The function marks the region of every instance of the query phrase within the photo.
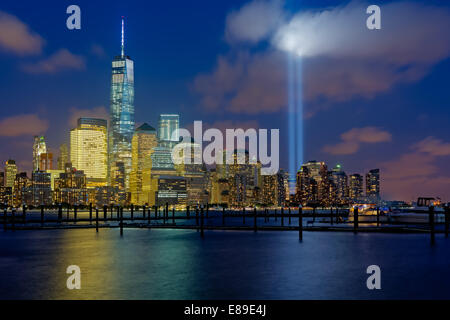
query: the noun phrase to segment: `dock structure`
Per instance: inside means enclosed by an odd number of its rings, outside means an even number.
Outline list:
[[[450,207],[445,208],[445,219],[437,217],[438,211],[433,207],[429,207],[429,220],[422,223],[398,223],[390,222],[380,219],[382,215],[378,207],[375,215],[369,217],[373,220],[367,221],[368,217],[361,214],[356,206],[353,210],[353,214],[347,209],[334,207],[322,209],[297,207],[277,208],[270,209],[253,207],[250,211],[244,207],[240,209],[226,208],[216,208],[204,205],[200,205],[195,208],[195,219],[191,219],[191,208],[187,206],[186,210],[177,210],[171,207],[172,215],[170,219],[168,203],[161,207],[163,211],[160,215],[158,206],[153,206],[154,214],[152,214],[152,206],[132,206],[126,207],[118,205],[103,206],[103,217],[99,216],[101,208],[95,207],[95,217],[93,217],[94,211],[92,204],[84,207],[78,205],[64,207],[68,215],[62,216],[63,206],[59,204],[57,206],[47,207],[42,205],[37,208],[22,207],[14,210],[3,205],[3,213],[0,218],[4,231],[63,229],[95,228],[97,233],[101,228],[118,228],[122,237],[126,228],[157,229],[176,229],[197,230],[203,239],[206,235],[206,231],[219,230],[252,231],[256,233],[260,231],[298,231],[299,241],[303,240],[305,232],[319,231],[352,232],[356,234],[365,232],[406,233],[429,233],[431,245],[435,245],[437,235],[443,234],[448,238],[450,222]],[[116,206],[117,215],[107,215],[109,206],[111,214]],[[287,214],[289,224],[284,223]],[[247,218],[254,221],[248,223]],[[141,209],[143,214],[137,214]]]

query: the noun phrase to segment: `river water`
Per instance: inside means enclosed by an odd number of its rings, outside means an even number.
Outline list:
[[[303,241],[299,242],[297,232],[293,231],[205,231],[204,240],[196,230],[144,229],[124,229],[124,236],[120,237],[118,229],[105,228],[96,233],[94,229],[6,231],[0,230],[0,299],[7,299],[450,299],[450,239],[445,239],[443,235],[437,235],[435,247],[430,247],[429,234],[392,234],[337,232],[305,232]],[[368,290],[366,286],[366,267],[376,264],[381,268],[381,290]],[[81,270],[81,290],[69,290],[66,286],[66,268],[70,265],[78,265]]]

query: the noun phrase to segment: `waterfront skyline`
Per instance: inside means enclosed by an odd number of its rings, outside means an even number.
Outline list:
[[[234,60],[228,56],[241,53],[236,44],[230,45],[234,20],[249,2],[238,1],[213,7],[206,3],[196,4],[191,10],[202,8],[212,11],[213,19],[224,22],[207,30],[201,30],[202,21],[189,25],[190,19],[182,20],[181,7],[169,12],[181,20],[174,24],[172,30],[180,30],[171,43],[159,41],[169,35],[162,26],[168,26],[159,18],[153,23],[139,13],[144,7],[136,3],[125,6],[114,3],[101,14],[97,11],[99,25],[107,26],[108,34],[95,24],[83,21],[82,30],[77,34],[67,30],[51,31],[51,24],[57,24],[57,8],[50,10],[48,25],[40,23],[37,18],[25,13],[13,4],[8,4],[0,9],[30,29],[26,32],[46,40],[47,45],[37,45],[39,50],[28,56],[21,48],[1,40],[4,72],[12,77],[2,81],[5,99],[2,118],[1,145],[2,164],[10,158],[16,160],[20,171],[31,171],[30,136],[45,135],[48,149],[56,156],[59,145],[68,141],[68,126],[73,127],[77,117],[107,117],[108,102],[110,59],[120,49],[118,40],[120,15],[126,15],[130,31],[130,51],[140,67],[136,71],[136,114],[137,124],[147,123],[155,125],[160,114],[171,113],[182,114],[182,125],[189,125],[194,120],[203,120],[215,127],[245,127],[282,128],[286,126],[285,111],[282,106],[275,111],[258,98],[232,91],[232,95],[240,98],[241,103],[231,104],[225,113],[204,105],[207,97],[220,98],[216,90],[221,72],[242,84],[242,88],[264,86],[259,80],[269,78],[267,74],[257,75],[243,79],[237,70],[243,66],[251,76],[258,66],[276,66],[277,73],[285,66],[276,63],[278,58],[264,51],[255,51]],[[370,91],[370,98],[364,95],[352,94],[347,98],[332,99],[322,106],[309,100],[305,105],[305,162],[310,159],[322,159],[330,164],[341,163],[349,175],[355,172],[365,173],[369,169],[381,167],[382,191],[386,198],[412,200],[419,195],[449,197],[450,184],[448,161],[450,136],[447,126],[449,96],[444,90],[445,76],[450,68],[447,48],[441,49],[432,47],[427,51],[413,54],[427,56],[426,70],[404,83],[396,83],[394,73],[384,80],[388,87]],[[307,1],[299,8],[294,8],[288,1],[282,9],[292,13],[337,5],[333,0],[314,4]],[[59,52],[62,65],[38,62],[52,56],[55,52]],[[287,168],[287,148],[281,150],[281,167]],[[81,2],[81,9],[88,7],[87,14],[98,9]],[[382,76],[368,69],[365,77]],[[423,2],[414,1],[417,6],[430,10]],[[149,35],[154,41],[146,42],[147,30],[153,30]],[[33,99],[20,93],[24,90],[33,94]],[[161,4],[159,9],[166,13],[169,9]],[[315,63],[311,59],[305,66],[313,67]],[[200,41],[201,37],[212,40],[208,43]],[[286,132],[282,132],[281,140],[286,141]],[[183,30],[179,28],[184,23],[190,26]],[[439,58],[428,58],[433,53],[438,54]],[[445,15],[449,8],[441,4]],[[339,72],[332,65],[329,72]],[[194,29],[196,36],[186,34]],[[349,65],[348,73],[355,75]],[[59,70],[65,67],[70,69],[65,72]],[[62,47],[69,51],[57,51]],[[373,83],[369,89],[378,87]],[[247,107],[245,111],[239,106]]]

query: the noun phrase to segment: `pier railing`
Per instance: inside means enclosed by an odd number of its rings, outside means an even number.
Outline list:
[[[79,228],[95,228],[97,232],[102,228],[119,228],[122,236],[124,228],[155,228],[196,229],[204,238],[205,230],[237,230],[258,232],[259,231],[298,231],[300,240],[303,239],[303,231],[351,231],[355,233],[362,232],[394,232],[399,233],[422,232],[430,233],[431,243],[435,244],[435,233],[444,233],[448,238],[450,218],[450,209],[445,207],[445,220],[441,222],[435,219],[437,213],[433,206],[428,209],[429,220],[425,223],[397,223],[380,219],[385,217],[378,208],[375,216],[361,216],[356,206],[353,210],[352,216],[349,209],[335,208],[331,207],[320,210],[299,207],[265,208],[240,209],[212,208],[206,205],[179,211],[167,204],[164,206],[133,206],[128,207],[118,206],[106,206],[94,208],[91,204],[86,208],[75,206],[42,207],[30,211],[25,205],[20,210],[4,208],[0,220],[4,231],[44,229]]]

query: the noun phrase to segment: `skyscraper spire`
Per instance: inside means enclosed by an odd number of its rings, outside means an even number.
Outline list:
[[[124,18],[122,15],[122,24],[121,41],[121,56],[124,57]]]

